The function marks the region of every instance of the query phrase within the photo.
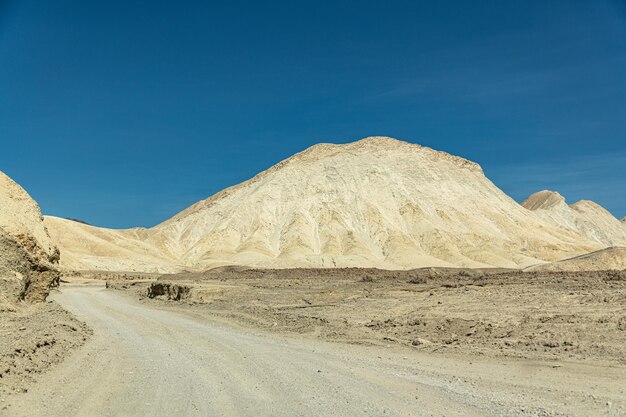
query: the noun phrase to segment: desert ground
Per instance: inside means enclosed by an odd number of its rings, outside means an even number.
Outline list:
[[[213,270],[203,273],[172,274],[146,280],[146,276],[109,275],[117,278],[107,280],[109,288],[129,290],[140,299],[155,300],[158,306],[170,306],[172,300],[198,314],[226,319],[254,327],[348,343],[410,346],[424,351],[461,352],[495,356],[501,355],[542,359],[595,360],[626,363],[626,271],[558,272],[526,272],[497,269],[440,269],[428,268],[409,271],[389,271],[373,269],[309,269],[263,270],[233,267]]]
[[[50,308],[61,305],[86,325],[73,325],[87,342],[50,371],[16,379],[20,393],[2,396],[1,416],[47,416],[297,415],[309,416],[532,415],[623,415],[626,409],[626,271],[573,272],[524,272],[507,270],[427,269],[408,271],[388,271],[372,269],[314,269],[262,270],[233,267],[204,272],[166,275],[90,272],[63,275],[60,291],[52,292]]]

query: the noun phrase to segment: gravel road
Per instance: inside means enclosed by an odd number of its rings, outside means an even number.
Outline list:
[[[402,349],[341,344],[253,331],[225,323],[210,321],[187,313],[147,305],[119,292],[98,287],[69,286],[54,296],[59,303],[94,329],[94,337],[61,364],[39,378],[27,393],[15,396],[0,412],[1,416],[245,416],[386,416],[557,415],[621,415],[625,409],[626,369],[622,366],[603,366],[587,364],[544,362],[482,357],[447,357]]]

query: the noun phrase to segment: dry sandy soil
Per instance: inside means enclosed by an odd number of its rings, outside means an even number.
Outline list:
[[[331,269],[259,270],[229,267],[198,274],[155,275],[93,272],[64,275],[61,290],[50,295],[55,301],[37,306],[23,320],[17,311],[11,327],[1,328],[15,342],[0,344],[21,371],[11,371],[0,398],[0,417],[41,415],[53,416],[296,416],[434,416],[553,416],[621,416],[626,412],[626,271],[562,272],[526,272],[501,270],[427,269],[400,272],[371,269]],[[80,344],[85,344],[43,375],[39,372],[60,359],[60,353]],[[57,302],[77,319],[62,311]]]
[[[399,344],[430,352],[469,352],[490,356],[512,356],[528,358],[595,361],[626,364],[626,271],[558,272],[528,272],[496,270],[425,269],[409,271],[388,271],[372,269],[339,269],[247,270],[240,268],[223,268],[203,273],[163,275],[155,281],[137,280],[109,280],[109,286],[135,291],[140,297],[161,300],[177,300],[198,314],[230,320],[243,324],[279,332],[299,333],[309,336],[343,342],[380,345]]]
[[[55,302],[50,301],[45,303],[17,305],[14,311],[0,311],[0,410],[3,409],[6,397],[14,393],[26,392],[31,384],[36,381],[37,377],[52,366],[62,361],[73,348],[83,345],[92,332],[85,324],[79,321]]]
[[[348,338],[353,326],[345,325],[342,336],[321,329],[343,328],[336,320],[311,318],[321,292],[338,292],[341,285],[354,294],[362,293],[356,286],[381,286],[365,276],[335,284],[323,277],[319,284],[308,282],[309,291],[294,291],[295,278],[269,278],[264,285],[259,277],[226,281],[214,280],[213,304],[191,307],[185,303],[138,299],[134,292],[113,290],[98,286],[66,286],[52,297],[94,329],[94,336],[69,358],[44,375],[25,393],[9,397],[0,415],[10,417],[41,415],[52,416],[304,416],[483,416],[622,415],[626,409],[626,367],[617,359],[619,352],[604,355],[602,360],[570,361],[564,353],[549,361],[492,356],[500,350],[485,343],[488,353],[480,355],[462,353],[462,348],[431,353],[380,338],[384,334],[400,339],[388,326],[377,328],[362,324],[363,334],[374,333],[362,339],[358,332]],[[255,321],[248,316],[271,291],[285,294],[277,299],[292,300],[290,304],[261,307],[271,311]],[[251,296],[256,290],[260,295],[256,298],[222,292],[230,284]],[[307,299],[300,309],[288,295],[291,291]],[[325,336],[338,339],[349,339],[353,343],[337,343],[320,339]],[[252,328],[270,318],[276,320],[260,329]],[[246,300],[251,306],[233,306],[237,299]],[[607,322],[606,327],[616,336],[615,323]],[[592,350],[593,355],[600,355],[612,349]],[[452,293],[460,288],[436,286]],[[336,299],[326,299],[327,304],[341,304]],[[456,342],[449,344],[434,340],[437,345],[454,346]],[[339,317],[326,309],[325,317]],[[363,308],[360,314],[366,316],[371,313]],[[374,304],[371,310],[382,310]],[[145,284],[130,286],[137,289]]]

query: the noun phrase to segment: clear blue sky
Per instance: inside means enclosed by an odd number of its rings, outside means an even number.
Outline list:
[[[0,169],[22,184],[49,214],[82,219],[93,224],[110,227],[151,226],[227,186],[236,184],[298,151],[318,142],[347,142],[371,135],[388,135],[460,155],[480,163],[489,177],[517,201],[540,189],[557,189],[571,202],[583,198],[595,200],[619,217],[626,216],[626,4],[617,0],[439,1],[158,1],[0,0]]]

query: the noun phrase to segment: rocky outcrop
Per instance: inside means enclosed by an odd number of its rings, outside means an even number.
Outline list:
[[[179,301],[186,299],[189,295],[191,289],[190,286],[177,284],[169,282],[164,282],[158,281],[152,283],[148,289],[148,293],[147,294],[148,298],[154,298],[161,297],[168,300]]]
[[[0,171],[0,305],[9,310],[13,304],[19,301],[40,302],[45,300],[51,287],[58,285],[59,273],[57,266],[59,258],[59,251],[52,241],[43,222],[43,217],[37,204],[24,189]]]

